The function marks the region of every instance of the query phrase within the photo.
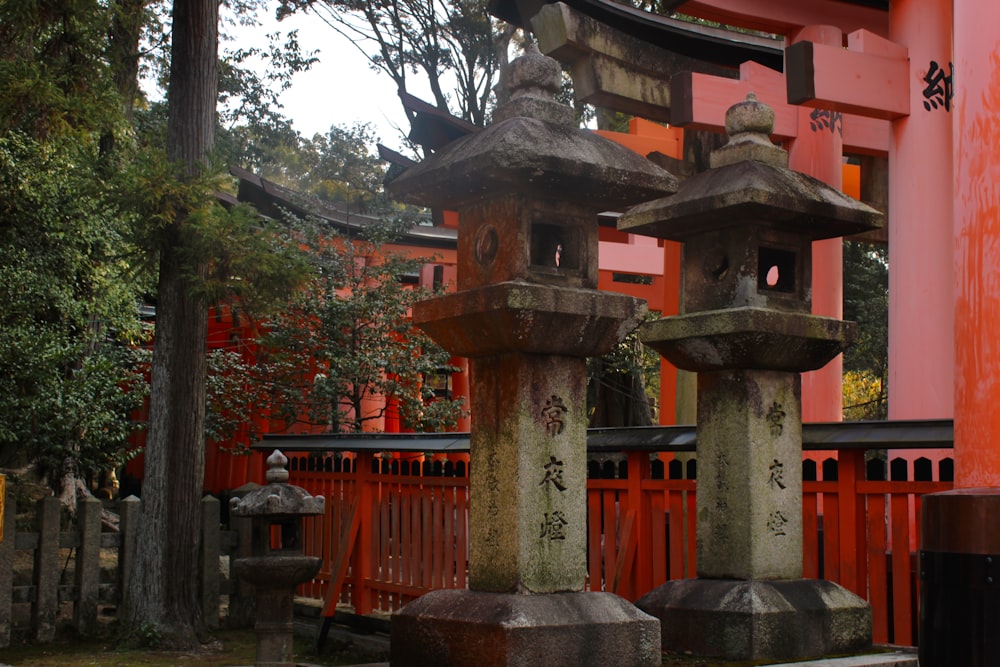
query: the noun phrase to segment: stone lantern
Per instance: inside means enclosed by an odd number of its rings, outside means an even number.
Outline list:
[[[661,619],[663,648],[731,659],[793,659],[847,652],[871,645],[870,607],[854,594],[828,581],[802,579],[801,373],[822,367],[854,341],[855,324],[810,314],[811,241],[861,232],[880,226],[882,214],[815,179],[787,168],[787,154],[769,141],[775,114],[752,95],[726,112],[728,144],[711,154],[710,169],[686,180],[676,195],[636,206],[619,219],[620,230],[684,242],[682,313],[644,325],[639,337],[680,369],[697,372],[697,579],[668,582],[639,600],[638,606]]]
[[[287,459],[278,449],[267,458],[269,469],[266,474],[268,484],[245,495],[231,500],[231,513],[252,519],[252,557],[235,560],[233,566],[235,573],[255,587],[256,603],[257,667],[294,667],[293,652],[293,599],[296,586],[314,577],[321,565],[321,558],[304,555],[302,545],[302,524],[304,517],[324,515],[324,497],[311,495],[300,487],[288,484]]]
[[[586,357],[605,353],[642,320],[645,305],[631,297],[597,291],[598,215],[675,191],[675,178],[637,154],[595,134],[574,128],[572,110],[554,100],[561,73],[558,63],[533,49],[510,65],[507,84],[512,100],[496,110],[491,127],[450,144],[441,152],[404,172],[386,186],[397,199],[459,212],[458,291],[417,304],[412,319],[452,354],[470,358],[471,392],[469,591],[435,591],[410,603],[392,619],[392,666],[407,665],[659,665],[656,622],[622,599],[608,593],[583,593],[586,577]]]

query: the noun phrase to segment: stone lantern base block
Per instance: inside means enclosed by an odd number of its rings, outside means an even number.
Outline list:
[[[640,599],[635,606],[660,619],[663,650],[731,660],[797,660],[858,652],[871,647],[871,609],[868,603],[848,590],[832,582],[812,579],[782,580],[733,580],[687,579],[667,582]]]
[[[641,612],[628,601],[609,593],[559,593],[539,595],[504,594],[462,590],[439,590],[427,594],[408,604],[391,618],[391,667],[530,667],[583,667],[587,666],[652,667],[661,665],[660,626],[656,619]]]

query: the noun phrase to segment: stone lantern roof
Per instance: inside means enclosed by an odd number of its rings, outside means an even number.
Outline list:
[[[773,129],[774,112],[750,93],[747,100],[730,108],[726,115],[726,126],[729,142],[710,156],[710,169],[686,179],[676,194],[636,206],[618,220],[619,230],[683,242],[692,236],[708,230],[755,225],[781,229],[815,240],[849,235],[882,227],[883,214],[810,176],[788,169],[786,152],[770,142],[768,136]]]
[[[570,200],[587,206],[596,212],[618,209],[670,193],[677,189],[676,178],[640,155],[594,133],[574,127],[572,110],[554,99],[559,87],[560,68],[556,61],[541,55],[533,44],[526,54],[512,63],[508,78],[511,100],[496,110],[493,124],[484,130],[456,141],[434,156],[408,169],[386,186],[389,192],[400,199],[425,206],[458,209],[486,198],[511,194]]]
[[[711,154],[710,169],[684,180],[677,194],[635,206],[618,219],[619,230],[684,242],[682,314],[643,325],[640,338],[681,369],[700,372],[739,368],[799,372],[819,369],[856,338],[856,324],[811,314],[811,242],[865,231],[882,226],[882,214],[816,179],[787,168],[787,153],[769,141],[775,113],[751,93],[746,100],[731,107],[725,116],[729,143]]]
[[[231,512],[237,516],[252,517],[283,517],[321,515],[324,513],[325,499],[321,496],[312,496],[303,488],[286,483],[289,476],[286,466],[289,460],[277,449],[266,459],[269,469],[266,474],[268,484],[252,491],[241,498],[232,498],[231,503]]]

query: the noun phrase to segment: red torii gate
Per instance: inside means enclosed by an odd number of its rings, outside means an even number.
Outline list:
[[[671,122],[676,125],[719,131],[725,128],[725,111],[733,102],[744,98],[748,92],[755,92],[759,100],[774,108],[776,117],[773,137],[789,144],[789,167],[815,177],[836,188],[842,189],[842,156],[845,151],[883,156],[888,150],[889,128],[886,122],[839,112],[806,108],[787,102],[786,75],[752,62],[741,65],[739,80],[688,72],[674,76],[671,81]],[[813,313],[839,319],[843,316],[842,245],[839,238],[813,243]],[[837,358],[823,369],[803,375],[803,420],[808,421],[838,421],[842,418],[841,399],[842,357]],[[839,29],[828,26],[813,26],[796,31],[794,39],[809,39],[839,46],[843,38]]]
[[[945,418],[953,416],[954,285],[953,280],[951,90],[951,0],[916,0],[892,3],[888,12],[890,41],[861,30],[848,36],[848,48],[804,42],[787,47],[786,56],[789,101],[891,121],[889,155],[890,339],[889,360],[891,393],[888,413],[892,419]]]

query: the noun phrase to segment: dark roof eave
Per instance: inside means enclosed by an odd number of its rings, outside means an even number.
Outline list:
[[[954,430],[953,419],[935,420],[909,420],[813,423],[803,424],[803,449],[813,451],[893,449],[949,449],[954,447]],[[464,453],[469,451],[469,433],[392,434],[382,433],[342,434],[265,435],[262,441],[252,445],[252,449],[262,451],[278,450],[294,452],[380,451]],[[623,451],[694,452],[696,446],[695,425],[588,429],[588,453],[614,453]]]

